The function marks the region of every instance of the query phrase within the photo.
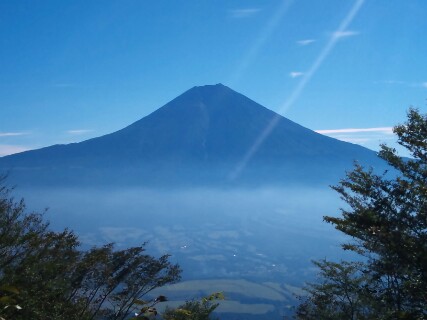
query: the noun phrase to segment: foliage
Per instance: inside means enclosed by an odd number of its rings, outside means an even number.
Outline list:
[[[16,311],[23,309],[17,304],[16,300],[16,296],[19,295],[19,290],[16,288],[12,286],[7,285],[4,285],[0,286],[0,320],[6,320],[5,316],[12,314]]]
[[[4,178],[0,187],[0,288],[18,288],[19,294],[13,296],[13,304],[19,303],[21,310],[13,313],[13,319],[125,319],[140,306],[136,303],[153,289],[179,280],[180,268],[170,263],[167,255],[157,258],[145,254],[144,245],[116,251],[112,243],[82,252],[77,236],[70,229],[56,232],[49,229],[49,224],[43,220],[43,215],[36,213],[26,213],[24,200],[16,201],[10,195],[11,189],[4,186]]]
[[[158,313],[158,312],[155,306],[159,303],[167,301],[166,297],[162,295],[161,295],[156,298],[152,300],[148,301],[146,301],[138,299],[134,301],[136,305],[138,305],[140,308],[139,312],[135,312],[134,316],[129,320],[139,320],[137,319],[145,320],[149,320],[156,317]]]
[[[220,300],[224,300],[224,295],[221,293],[214,293],[207,297],[204,297],[199,301],[194,300],[185,302],[184,304],[180,306],[175,309],[167,308],[162,316],[164,320],[208,320],[212,319],[211,316],[212,312],[220,305],[214,301]]]
[[[325,261],[316,263],[320,270],[323,283],[308,286],[308,298],[297,308],[297,319],[423,319],[427,317],[427,115],[422,115],[415,109],[409,109],[407,123],[395,127],[394,132],[398,138],[398,143],[410,152],[411,158],[401,158],[394,149],[382,144],[379,156],[391,165],[398,173],[377,175],[372,169],[366,170],[359,165],[333,188],[349,206],[345,209],[341,209],[342,217],[324,217],[325,221],[334,225],[336,229],[350,236],[352,241],[343,245],[343,250],[351,250],[362,256],[364,263],[341,263],[337,264]],[[338,301],[337,308],[332,305]]]
[[[350,262],[342,261],[338,263],[323,260],[313,262],[320,270],[319,275],[320,283],[311,283],[305,289],[309,295],[297,309],[297,319],[367,319],[367,305],[370,303],[369,298],[369,286],[368,279],[362,272],[363,264],[359,262]]]

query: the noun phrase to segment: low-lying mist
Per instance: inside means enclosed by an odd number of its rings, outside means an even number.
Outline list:
[[[225,292],[227,299],[218,309],[223,320],[236,319],[232,314],[244,314],[243,319],[270,319],[291,314],[292,306],[298,303],[294,296],[301,292],[299,288],[307,281],[313,281],[317,271],[310,261],[314,259],[338,260],[345,256],[339,245],[346,239],[330,225],[323,222],[323,215],[339,215],[339,207],[343,205],[335,192],[327,188],[298,188],[219,189],[209,188],[165,189],[159,190],[139,188],[103,189],[74,188],[54,189],[18,189],[19,195],[24,197],[29,209],[41,212],[48,207],[46,215],[53,229],[69,228],[77,232],[84,248],[114,242],[117,247],[127,247],[147,242],[147,253],[154,255],[171,254],[171,260],[180,264],[183,270],[183,281],[177,285],[158,289],[177,304],[184,299],[209,294],[216,290]]]
[[[340,233],[322,221],[323,215],[335,215],[339,213],[340,201],[338,195],[329,189],[293,188],[226,189],[184,189],[154,190],[141,188],[119,189],[56,189],[18,190],[31,210],[41,211],[49,207],[46,217],[54,229],[69,228],[77,232],[83,245],[90,246],[114,242],[119,247],[137,245],[148,241],[147,250],[153,254],[172,254],[172,259],[183,266],[185,279],[222,277],[271,279],[281,277],[293,283],[298,283],[310,276],[311,268],[310,260],[322,258],[335,259],[342,255],[338,245],[344,240]]]

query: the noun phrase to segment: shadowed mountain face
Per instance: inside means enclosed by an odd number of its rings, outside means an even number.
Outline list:
[[[192,88],[151,114],[117,132],[82,142],[66,145],[58,145],[0,158],[0,170],[11,170],[11,179],[21,184],[76,185],[115,183],[164,186],[173,184],[184,185],[251,184],[334,183],[346,170],[351,169],[353,161],[374,165],[382,166],[375,153],[362,147],[323,136],[301,126],[269,110],[255,102],[223,85],[218,84]],[[257,143],[267,130],[268,134],[261,144]]]

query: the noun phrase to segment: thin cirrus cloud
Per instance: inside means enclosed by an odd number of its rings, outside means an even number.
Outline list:
[[[311,39],[305,39],[297,41],[297,44],[301,46],[306,46],[311,44],[315,42],[317,40]]]
[[[30,133],[28,132],[0,132],[0,137],[11,137],[27,135]]]
[[[343,141],[362,145],[367,147],[371,147],[374,149],[378,146],[378,142],[394,139],[393,131],[393,127],[374,127],[372,128],[349,128],[337,129],[315,130],[317,133],[326,135],[333,138]]]
[[[24,147],[26,146],[14,145],[6,145],[0,144],[0,157],[9,155],[25,151],[30,150],[30,148]]]
[[[378,83],[393,84],[391,85],[395,84],[399,85],[403,84],[404,85],[409,83],[403,82],[405,81],[393,80],[386,80],[384,81],[379,81],[375,82]]]
[[[359,35],[359,32],[350,30],[344,30],[342,31],[336,31],[332,33],[332,37],[336,39],[344,38]]]
[[[376,81],[373,83],[377,84],[396,85],[398,85],[410,87],[426,88],[427,90],[427,82],[413,82],[397,80],[385,80],[381,81]]]
[[[67,134],[74,135],[82,135],[93,132],[95,130],[87,129],[76,129],[74,130],[70,130],[66,131]]]
[[[233,9],[228,11],[231,17],[236,18],[245,18],[253,16],[260,12],[262,10],[259,8],[243,8],[239,9]]]
[[[373,140],[373,138],[364,138],[356,137],[346,136],[342,136],[337,138],[338,139],[347,142],[358,144],[360,144],[362,145],[367,143]]]
[[[295,71],[291,72],[290,72],[289,76],[292,78],[295,78],[303,76],[304,74],[303,72]]]
[[[333,134],[352,133],[362,133],[373,132],[385,134],[393,134],[392,127],[375,127],[373,128],[352,128],[336,129],[316,130],[314,131],[321,134],[331,135]]]

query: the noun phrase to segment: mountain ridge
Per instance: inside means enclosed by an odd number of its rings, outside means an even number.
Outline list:
[[[234,172],[267,129],[271,131],[253,153],[245,165],[242,172],[243,181],[247,178],[252,181],[273,181],[278,172],[278,179],[293,180],[313,174],[331,171],[333,167],[350,169],[351,163],[355,160],[377,163],[375,153],[360,146],[340,141],[321,135],[286,118],[221,84],[193,87],[153,112],[122,129],[106,135],[67,145],[56,145],[0,158],[0,169],[23,173],[31,175],[32,171],[45,172],[46,177],[50,174],[69,181],[76,174],[93,176],[94,183],[97,178],[106,180],[108,175],[119,176],[122,181],[127,174],[130,181],[139,176],[141,184],[153,182],[172,182],[170,178],[175,177],[176,182],[188,180],[197,183],[213,181],[217,182],[230,180],[230,173]],[[292,172],[300,174],[290,177]]]

